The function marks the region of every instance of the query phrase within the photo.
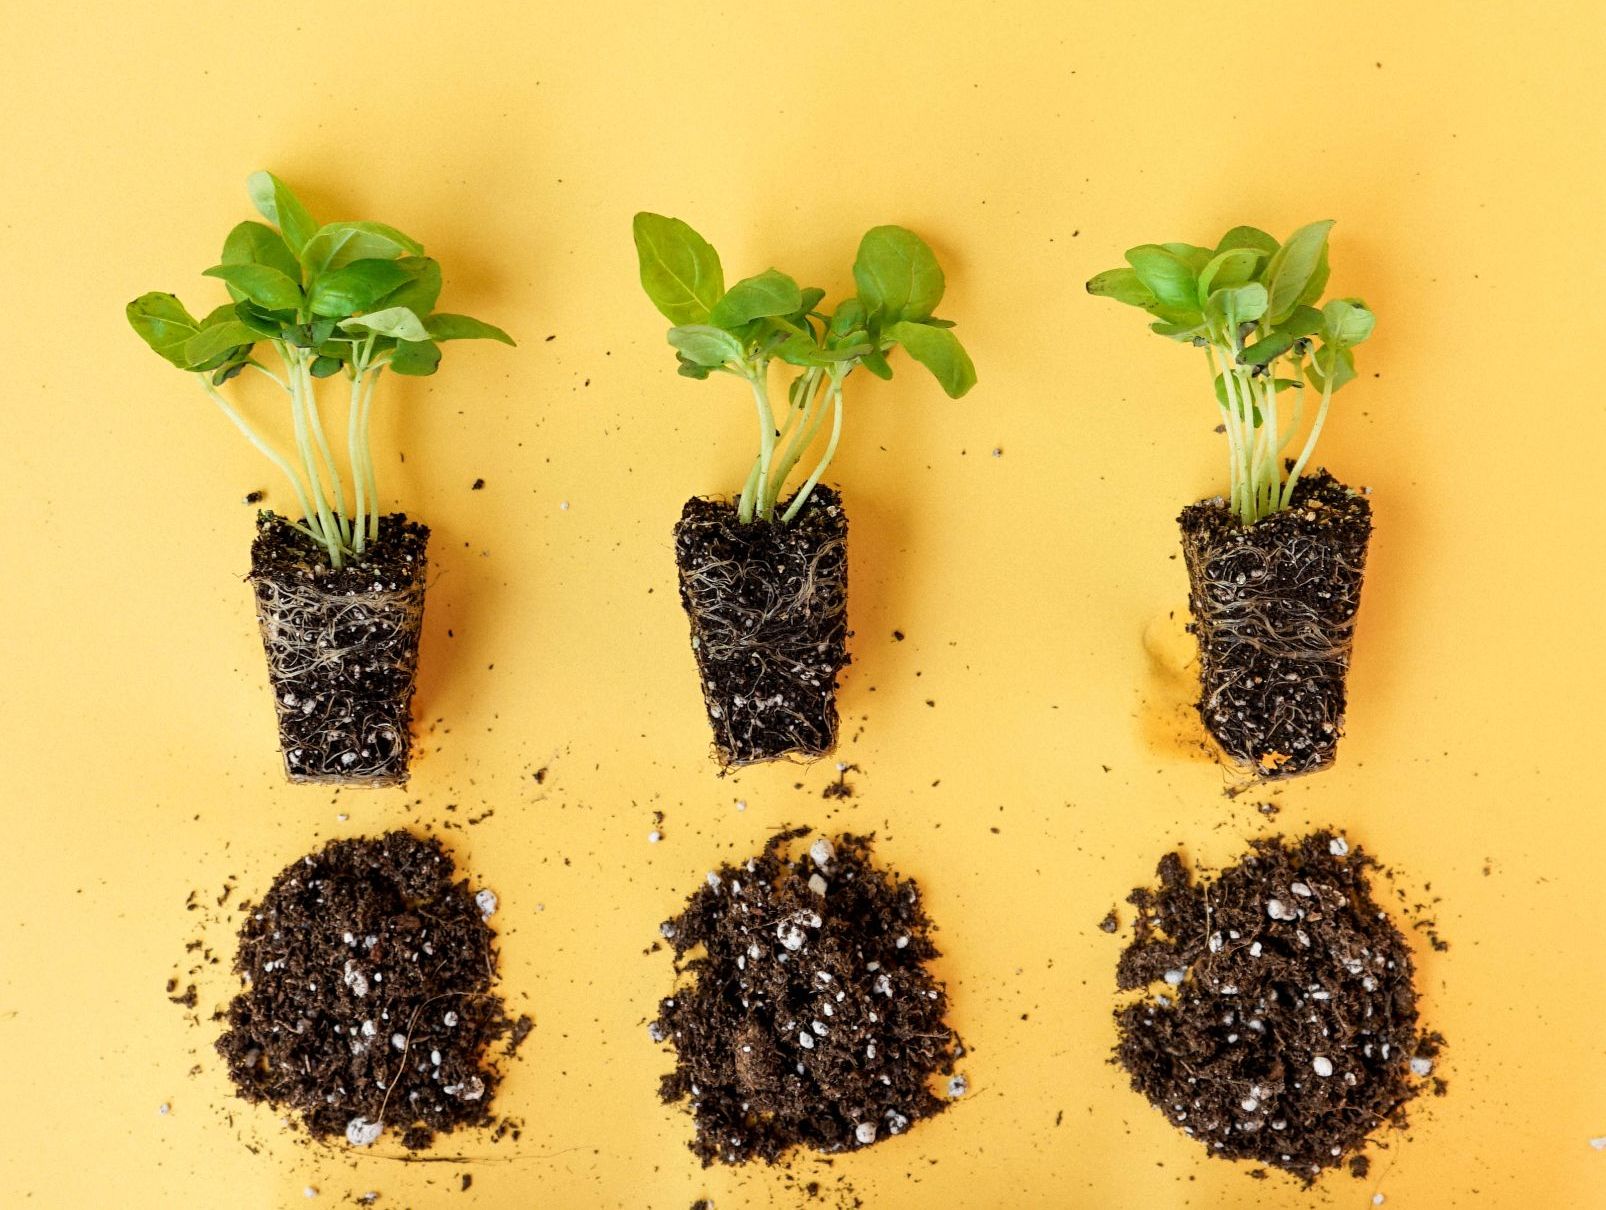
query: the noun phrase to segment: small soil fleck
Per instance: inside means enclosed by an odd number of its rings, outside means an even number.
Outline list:
[[[690,1101],[696,1124],[690,1147],[705,1163],[775,1162],[797,1144],[832,1153],[870,1145],[942,1110],[947,1104],[934,1087],[939,1076],[950,1075],[962,1047],[945,1022],[947,994],[925,965],[937,953],[916,883],[872,865],[870,837],[818,838],[794,859],[785,852],[808,828],[776,835],[758,858],[711,872],[683,911],[660,929],[674,948],[680,987],[662,1003],[648,1034],[675,1047],[677,1067],[660,1082],[664,1102]]]
[[[508,1053],[529,1029],[528,1018],[511,1021],[493,987],[496,959],[494,937],[466,879],[454,880],[454,863],[438,841],[397,830],[377,839],[338,840],[285,868],[241,928],[235,968],[245,985],[226,1011],[227,1029],[217,1043],[240,1097],[294,1112],[312,1136],[365,1146],[389,1130],[413,1150],[430,1145],[436,1132],[491,1123],[490,1102],[501,1076],[487,1055],[494,1042],[509,1037]]]
[[[821,485],[793,522],[741,521],[729,500],[689,499],[674,530],[681,600],[691,624],[693,645],[718,759],[728,767],[785,757],[814,758],[831,752],[837,737],[836,677],[847,661],[847,517],[836,491]]]
[[[1403,1123],[1406,1104],[1428,1085],[1421,1077],[1443,1041],[1419,1028],[1413,961],[1404,937],[1373,899],[1368,873],[1376,865],[1365,852],[1326,830],[1293,843],[1278,837],[1257,840],[1243,860],[1211,878],[1193,879],[1175,852],[1159,861],[1159,889],[1137,888],[1128,899],[1135,908],[1134,939],[1119,959],[1118,988],[1146,994],[1116,1011],[1119,1039],[1116,1058],[1138,1090],[1177,1127],[1206,1145],[1213,1155],[1254,1161],[1291,1172],[1307,1183],[1353,1156],[1380,1125]]]
[[[1370,502],[1322,470],[1299,479],[1290,507],[1245,527],[1221,499],[1190,505],[1179,517],[1190,584],[1191,631],[1198,637],[1201,673],[1200,718],[1230,759],[1264,779],[1291,776],[1324,768],[1333,762],[1345,718],[1347,673],[1372,522]]]

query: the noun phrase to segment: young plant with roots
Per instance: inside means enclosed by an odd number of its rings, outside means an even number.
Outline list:
[[[388,225],[361,220],[317,224],[290,188],[268,172],[257,172],[247,182],[253,204],[267,222],[241,221],[224,241],[220,263],[203,272],[224,282],[231,299],[197,320],[172,293],[147,293],[127,305],[127,316],[135,331],[164,359],[190,374],[239,431],[287,477],[302,519],[287,518],[289,524],[321,547],[333,568],[361,559],[367,546],[378,540],[381,520],[379,485],[370,439],[375,390],[385,370],[416,377],[435,373],[444,341],[484,338],[514,344],[503,330],[473,318],[433,310],[443,285],[440,268],[417,241]],[[286,397],[295,454],[284,454],[222,389],[248,370],[274,384]],[[327,431],[318,383],[337,378],[345,408],[346,466],[339,466]]]
[[[1128,267],[1101,272],[1087,283],[1088,292],[1142,308],[1154,317],[1153,332],[1203,349],[1210,363],[1215,395],[1229,449],[1230,507],[1245,527],[1288,507],[1322,433],[1334,393],[1355,377],[1353,348],[1373,333],[1374,316],[1358,298],[1338,298],[1318,306],[1329,277],[1328,237],[1333,221],[1325,220],[1300,227],[1284,244],[1254,227],[1235,227],[1212,249],[1183,243],[1145,244],[1127,251]],[[1313,408],[1306,406],[1310,391],[1319,396]],[[1285,469],[1300,434],[1305,438]]]
[[[720,256],[705,239],[681,220],[645,212],[636,215],[633,226],[642,284],[650,300],[671,323],[667,341],[675,348],[681,374],[700,380],[721,372],[746,381],[756,410],[758,449],[737,502],[739,521],[791,522],[799,516],[836,453],[844,422],[844,385],[859,367],[883,379],[893,376],[888,354],[899,345],[933,374],[950,398],[962,397],[976,382],[974,366],[947,321],[933,315],[945,289],[944,274],[929,247],[916,234],[897,226],[874,227],[862,239],[852,271],[858,292],[828,312],[821,309],[825,291],[800,287],[792,277],[773,269],[725,288]],[[829,424],[824,450],[783,509],[781,502],[789,479]],[[785,390],[786,407],[779,417],[771,392],[771,366],[777,362],[796,368]]]

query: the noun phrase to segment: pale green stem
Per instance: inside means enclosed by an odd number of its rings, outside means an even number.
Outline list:
[[[1301,385],[1295,386],[1295,402],[1291,419],[1280,435],[1277,448],[1277,455],[1280,460],[1290,441],[1301,425],[1303,417],[1305,390],[1303,386],[1303,361],[1296,362],[1295,371],[1295,382]]]
[[[752,520],[753,502],[757,494],[760,470],[759,460],[755,458],[753,465],[745,481],[738,510],[738,518],[744,522]]]
[[[768,492],[771,508],[777,502],[784,489],[784,484],[803,455],[809,447],[823,422],[825,410],[819,406],[823,387],[821,370],[815,369],[811,371],[800,395],[805,401],[799,413],[799,423],[772,473],[771,484]]]
[[[353,550],[359,556],[363,553],[366,541],[367,481],[360,442],[359,427],[364,366],[359,362],[351,368],[350,396],[348,405],[347,448],[352,471],[354,495],[354,510],[352,526]]]
[[[1290,504],[1295,487],[1317,443],[1328,412],[1332,396],[1332,383],[1334,375],[1330,374],[1324,377],[1324,386],[1321,402],[1311,430],[1299,457],[1290,472],[1282,497],[1282,506],[1286,508]]]
[[[1222,365],[1222,373],[1231,419],[1229,427],[1234,430],[1236,439],[1233,443],[1234,469],[1238,481],[1237,506],[1240,516],[1247,524],[1251,519],[1253,492],[1252,466],[1254,429],[1251,416],[1240,393],[1241,384],[1235,371],[1235,355],[1230,345],[1217,351]]]
[[[376,475],[371,445],[371,419],[373,398],[384,364],[371,366],[362,402],[362,415],[360,423],[360,447],[362,452],[363,472],[367,479],[370,510],[369,525],[369,541],[377,541],[379,535],[380,509]]]
[[[290,482],[303,516],[312,517],[313,511],[309,505],[306,490],[289,460],[278,450],[261,437],[245,419],[210,382],[206,373],[196,375],[206,392],[238,429],[256,449],[274,463]],[[304,529],[322,544],[323,538]]]
[[[752,389],[760,430],[760,469],[758,487],[761,494],[767,484],[776,441],[774,412],[768,398],[767,385],[768,362],[758,362],[747,376]],[[764,519],[771,519],[773,508],[766,509],[760,500],[757,514]],[[752,520],[752,512],[749,502],[744,496],[743,505],[747,507],[748,515],[740,519]]]
[[[311,356],[303,355],[300,364],[310,428],[317,450],[328,473],[332,489],[334,517],[343,542],[349,544],[352,536],[347,514],[342,477],[333,457],[318,405],[315,380],[310,373]]]
[[[833,373],[830,383],[829,402],[833,409],[833,418],[831,434],[823,457],[798,492],[782,518],[783,522],[790,523],[803,508],[833,458],[840,438],[843,411],[841,379]]]
[[[314,456],[308,429],[300,368],[300,354],[298,350],[292,353],[281,345],[281,355],[286,357],[292,384],[291,401],[296,443],[306,472],[316,516],[316,526],[321,532],[323,542],[329,552],[332,564],[337,570],[343,566],[340,534],[326,503]],[[313,514],[308,514],[309,523],[313,521]]]
[[[1218,369],[1218,353],[1215,344],[1207,346],[1207,360],[1211,375],[1211,396],[1216,399],[1229,445],[1230,490],[1229,495],[1229,507],[1235,511],[1241,506],[1241,488],[1239,470],[1238,434],[1236,424],[1227,406],[1215,393],[1215,381],[1218,375],[1224,376],[1224,372]]]

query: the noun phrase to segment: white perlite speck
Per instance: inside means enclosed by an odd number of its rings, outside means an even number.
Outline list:
[[[711,889],[718,890],[721,885],[721,880],[718,874],[714,871],[710,871],[705,875],[705,880],[707,884]]]
[[[368,979],[360,970],[356,969],[355,962],[348,959],[345,964],[343,977],[343,981],[355,996],[362,997],[366,995],[369,988]]]
[[[1324,1056],[1316,1056],[1313,1060],[1313,1069],[1319,1077],[1326,1078],[1331,1076],[1334,1071],[1334,1066],[1330,1059]]]
[[[968,1090],[968,1081],[964,1075],[954,1075],[949,1079],[947,1089],[950,1098],[957,1099],[964,1096]]]
[[[1180,969],[1173,969],[1164,972],[1164,980],[1167,985],[1174,987],[1178,987],[1184,982],[1186,975],[1185,971]]]
[[[1295,909],[1283,903],[1280,899],[1272,898],[1267,901],[1266,908],[1268,915],[1271,919],[1287,921],[1296,919],[1298,914]]]
[[[808,886],[813,893],[822,897],[826,895],[828,889],[828,885],[824,878],[818,873],[811,875],[808,881]]]
[[[662,834],[658,831],[655,830],[650,832],[647,837],[648,842],[654,844],[659,843],[662,839]]]
[[[809,853],[816,866],[823,870],[827,867],[834,857],[834,848],[832,844],[827,838],[822,837],[815,840],[810,847]]]
[[[488,918],[496,912],[498,907],[498,899],[494,892],[487,888],[477,892],[475,896],[475,902],[483,918]]]
[[[802,929],[789,922],[783,922],[777,926],[777,938],[788,951],[797,951],[803,947],[805,940],[805,935]]]
[[[876,1140],[877,1128],[875,1124],[867,1122],[857,1125],[855,1129],[855,1137],[861,1145],[870,1145]]]
[[[1433,1070],[1432,1060],[1424,1057],[1417,1057],[1410,1060],[1409,1067],[1412,1074],[1419,1077],[1425,1077],[1431,1074]]]
[[[659,1022],[655,1021],[648,1025],[648,1032],[650,1040],[656,1044],[664,1042],[668,1035],[662,1025]]]
[[[1606,1136],[1592,1138],[1588,1141],[1590,1147],[1598,1151],[1606,1151]]]
[[[157,1111],[159,1115],[165,1116],[170,1113],[170,1103],[164,1102],[159,1105]]]
[[[1349,846],[1347,841],[1342,835],[1334,838],[1330,841],[1329,848],[1330,853],[1335,856],[1346,856],[1349,851]]]
[[[371,1146],[383,1133],[383,1125],[378,1122],[372,1122],[360,1116],[350,1120],[346,1128],[346,1138],[351,1145],[359,1147]]]

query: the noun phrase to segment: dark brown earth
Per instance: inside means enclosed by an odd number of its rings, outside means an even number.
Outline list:
[[[1200,718],[1229,758],[1264,778],[1286,777],[1318,770],[1332,763],[1345,720],[1345,685],[1372,521],[1370,503],[1322,470],[1300,478],[1290,507],[1245,528],[1220,498],[1188,506],[1179,517],[1190,584],[1191,631],[1198,637],[1201,665]]]
[[[674,533],[681,599],[691,624],[692,640],[718,758],[727,767],[786,757],[815,758],[833,751],[837,737],[836,677],[847,661],[847,518],[837,492],[821,485],[792,524],[758,521],[742,524],[731,501],[697,498],[687,501]]]
[[[798,1144],[829,1153],[867,1146],[942,1110],[947,1102],[933,1083],[951,1071],[963,1047],[945,1023],[946,993],[925,966],[937,953],[917,885],[871,864],[870,838],[849,835],[815,842],[793,860],[785,852],[807,829],[780,833],[759,856],[739,866],[721,866],[661,930],[675,951],[680,984],[648,1031],[675,1049],[676,1069],[662,1078],[660,1093],[666,1104],[689,1100],[696,1124],[690,1147],[706,1164],[777,1160]]]
[[[378,541],[369,545],[360,561],[335,571],[322,549],[276,514],[261,512],[253,545],[251,581],[276,705],[286,773],[292,781],[393,784],[406,781],[411,747],[410,718],[423,616],[428,529],[398,513],[382,518]]]
[[[227,1029],[215,1044],[241,1097],[292,1112],[314,1137],[363,1143],[376,1124],[414,1150],[429,1145],[437,1132],[491,1123],[490,1103],[500,1079],[489,1052],[500,1040],[507,1055],[528,1031],[528,1019],[510,1020],[493,989],[496,961],[494,935],[466,879],[454,879],[454,863],[438,841],[396,830],[376,839],[339,840],[285,868],[242,925],[235,967],[245,985],[226,1011]]]
[[[1117,987],[1145,994],[1116,1012],[1119,1040],[1116,1057],[1138,1092],[1215,1155],[1280,1167],[1309,1183],[1325,1169],[1344,1164],[1380,1126],[1402,1124],[1406,1103],[1421,1092],[1442,1039],[1419,1028],[1412,956],[1404,938],[1373,898],[1368,876],[1376,863],[1331,832],[1319,831],[1292,843],[1277,837],[1255,841],[1243,860],[1210,878],[1193,879],[1175,852],[1158,863],[1159,888],[1137,888],[1127,900],[1135,907],[1134,938],[1118,962]]]

